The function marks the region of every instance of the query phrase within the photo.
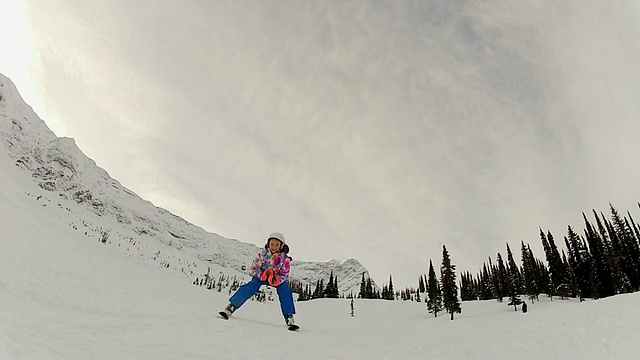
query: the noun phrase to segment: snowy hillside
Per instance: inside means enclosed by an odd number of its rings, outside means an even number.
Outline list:
[[[0,153],[7,154],[11,160],[5,166],[21,168],[29,176],[27,181],[38,185],[23,193],[49,211],[58,222],[89,238],[99,239],[106,245],[114,245],[129,256],[151,262],[156,266],[180,272],[192,280],[208,272],[209,267],[213,274],[222,273],[232,276],[246,277],[243,271],[251,262],[258,250],[257,246],[209,233],[197,226],[141,198],[118,182],[86,156],[82,152],[71,138],[58,138],[21,98],[13,83],[0,73],[0,139],[3,145],[0,149]],[[304,284],[315,285],[318,279],[327,280],[332,270],[338,277],[341,292],[358,291],[362,273],[369,273],[356,259],[345,261],[315,262],[293,261],[292,278],[300,280]],[[291,254],[295,258],[295,245]]]
[[[226,303],[228,296],[189,285],[178,272],[163,273],[145,259],[122,256],[122,249],[87,240],[85,235],[59,220],[62,213],[54,201],[25,201],[25,194],[47,193],[34,184],[29,173],[20,170],[6,154],[0,153],[0,319],[0,359],[137,359],[255,359],[258,354],[278,359],[635,359],[640,351],[640,344],[636,340],[640,325],[640,292],[584,303],[545,299],[529,306],[529,313],[514,312],[513,308],[495,301],[465,302],[462,311],[453,322],[446,316],[433,317],[427,314],[424,303],[375,300],[356,300],[352,318],[348,300],[326,299],[297,303],[297,321],[303,328],[297,333],[289,333],[283,325],[277,302],[249,302],[227,322],[214,316]]]

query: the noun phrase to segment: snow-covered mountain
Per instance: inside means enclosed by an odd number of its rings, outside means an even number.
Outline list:
[[[114,179],[81,151],[71,138],[57,137],[23,100],[12,81],[0,73],[0,139],[3,145],[0,151],[6,151],[17,167],[30,173],[32,179],[44,191],[40,193],[27,193],[28,198],[42,203],[42,207],[56,215],[60,221],[96,240],[122,249],[128,256],[155,263],[164,268],[181,272],[191,279],[208,272],[240,276],[246,276],[244,269],[250,264],[259,248],[254,245],[213,234],[141,198]],[[292,278],[314,286],[319,279],[328,280],[331,271],[338,277],[339,289],[342,293],[358,292],[363,272],[368,277],[368,270],[356,259],[349,259],[344,261],[312,262],[293,261],[292,266]]]

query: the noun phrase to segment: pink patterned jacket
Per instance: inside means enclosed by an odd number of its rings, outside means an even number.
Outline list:
[[[250,271],[254,277],[261,278],[262,274],[269,269],[273,269],[277,278],[283,282],[287,280],[290,270],[290,259],[286,253],[280,253],[276,255],[265,249],[262,249],[260,253],[259,253],[251,266]]]

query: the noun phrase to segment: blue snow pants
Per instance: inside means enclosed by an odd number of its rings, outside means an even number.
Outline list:
[[[229,299],[230,302],[234,307],[239,308],[250,298],[255,294],[256,294],[262,285],[268,285],[267,281],[263,281],[255,277],[254,276],[250,282],[239,287],[235,294]],[[286,316],[295,314],[295,310],[293,298],[293,294],[287,283],[284,282],[276,288],[281,307],[282,314]]]

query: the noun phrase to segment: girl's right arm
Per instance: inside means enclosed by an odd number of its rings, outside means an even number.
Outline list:
[[[252,274],[255,278],[260,276],[262,272],[262,268],[264,261],[263,251],[262,250],[254,260],[253,264],[251,265],[250,270]]]

